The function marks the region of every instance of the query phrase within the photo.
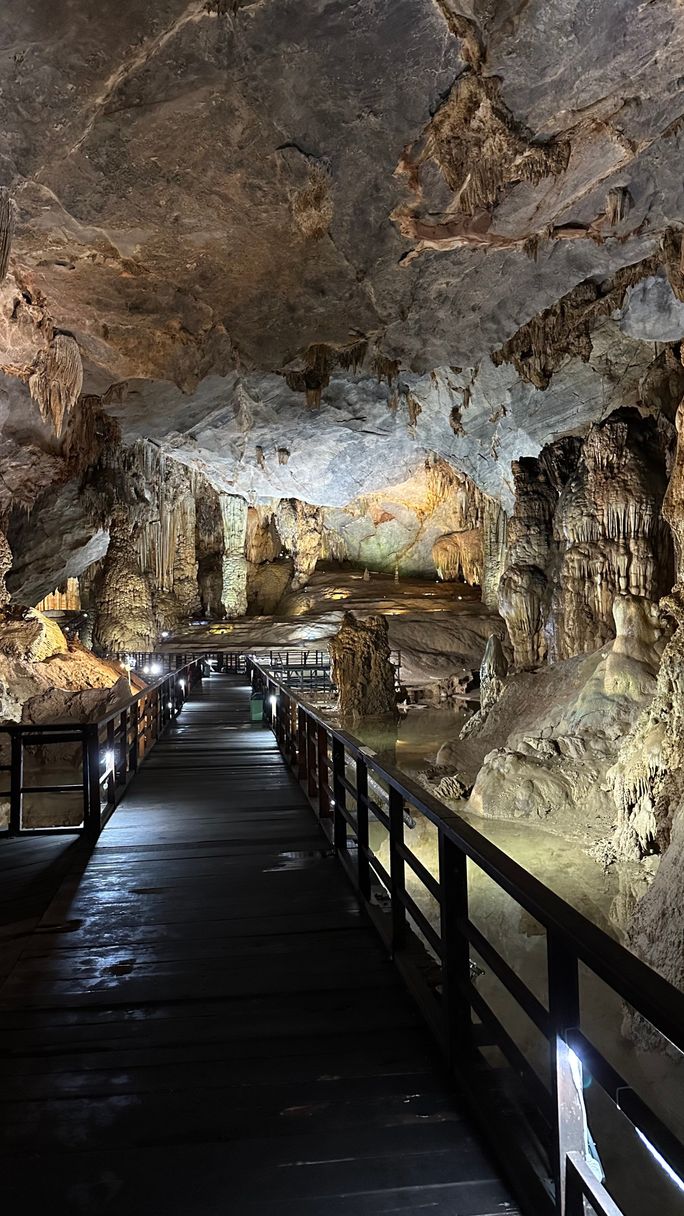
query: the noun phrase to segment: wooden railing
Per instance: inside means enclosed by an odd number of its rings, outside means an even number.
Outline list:
[[[661,1185],[684,1188],[684,1149],[675,1131],[597,1047],[585,1025],[587,1009],[603,984],[617,997],[612,1046],[619,1048],[622,1001],[668,1051],[684,1052],[684,995],[520,866],[481,833],[398,770],[380,762],[358,739],[328,723],[316,710],[260,664],[250,660],[250,679],[264,696],[264,712],[286,760],[303,785],[353,885],[421,1009],[470,1104],[517,1191],[525,1213],[560,1216],[646,1216],[645,1207],[619,1208],[590,1154],[583,1084],[591,1077],[618,1120],[621,1165],[627,1171],[641,1153],[640,1170],[652,1168]],[[541,1000],[472,920],[469,905],[473,869],[483,873],[536,921],[546,940],[546,1000]],[[411,849],[409,824],[421,815],[436,830],[438,864],[434,873]],[[503,1004],[487,1000],[478,987],[477,964],[494,976],[516,1008],[513,1031]],[[520,1023],[530,1024],[545,1046],[549,1082],[544,1079],[535,1052],[519,1044]],[[427,916],[424,908],[431,898],[438,915]],[[492,1053],[507,1065],[503,1070],[492,1065]]]
[[[6,835],[27,835],[77,833],[95,839],[113,811],[139,766],[169,723],[176,718],[194,685],[202,676],[203,658],[194,656],[188,663],[159,678],[112,713],[93,723],[11,724],[0,726],[0,739],[8,754],[0,769],[9,779],[8,787],[0,791],[0,798],[9,800],[9,820]],[[31,797],[54,807],[52,824],[39,827],[26,824],[25,799]],[[66,768],[74,779],[42,784],[40,774],[57,771]],[[67,798],[72,805],[75,798],[82,809],[78,816],[72,806],[65,811]],[[67,749],[67,756],[60,764],[59,757],[49,749]],[[36,748],[47,749],[39,762],[34,752]],[[75,818],[78,822],[59,826],[59,820]],[[50,818],[44,805],[39,816]]]

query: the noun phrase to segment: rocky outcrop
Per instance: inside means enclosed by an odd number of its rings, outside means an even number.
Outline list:
[[[332,678],[339,695],[339,713],[352,724],[362,719],[397,716],[397,699],[394,668],[391,664],[388,623],[383,616],[372,616],[362,620],[346,611],[339,632],[329,643],[332,666]]]
[[[538,672],[509,675],[502,691],[485,716],[480,714],[465,733],[466,752],[481,758],[468,808],[487,817],[527,820],[596,848],[611,832],[616,811],[605,793],[610,786],[611,770],[622,751],[623,741],[653,699],[664,639],[658,608],[645,599],[628,595],[616,597],[614,607],[615,640],[592,654],[561,661]],[[439,762],[449,763],[451,757],[445,752]]]
[[[482,713],[487,713],[492,706],[499,700],[503,692],[508,671],[508,665],[499,636],[492,634],[488,640],[480,669],[480,708]]]
[[[676,564],[676,583],[672,593],[661,601],[661,609],[674,631],[663,651],[654,699],[625,740],[616,763],[609,775],[618,813],[618,822],[613,845],[615,856],[640,858],[649,853],[664,851],[669,843],[671,828],[684,794],[683,764],[684,712],[684,509],[684,443],[682,437],[684,422],[684,402],[677,413],[677,448],[662,511],[670,525],[674,541]]]
[[[525,667],[537,665],[545,658],[547,651],[546,621],[550,596],[550,589],[546,571],[550,563],[552,519],[557,495],[546,468],[537,460],[527,459],[514,463],[512,469],[516,492],[514,512],[508,522],[506,563],[498,588],[500,612],[506,622],[513,649],[515,664]]]
[[[6,609],[0,615],[0,654],[10,658],[39,663],[56,655],[67,651],[67,642],[59,626],[52,620],[35,609]]]
[[[320,509],[298,499],[289,499],[279,502],[276,513],[276,526],[284,548],[292,558],[294,565],[294,573],[291,587],[295,590],[304,586],[314,571],[321,554],[322,544],[323,523]]]
[[[155,619],[150,581],[141,568],[127,517],[119,515],[112,521],[109,547],[93,590],[94,605],[93,644],[96,650],[104,654],[116,654],[128,651],[151,651],[157,641],[157,625]]]
[[[552,660],[594,650],[610,638],[613,631],[613,605],[616,595],[629,594],[656,601],[672,583],[671,538],[660,512],[667,482],[665,454],[660,433],[650,420],[618,415],[591,429],[582,446],[577,468],[561,492],[553,520],[554,541],[560,558],[554,572],[549,625],[549,653]]]
[[[245,553],[247,526],[247,505],[244,499],[234,495],[220,494],[220,505],[223,530],[222,586],[221,603],[227,617],[242,617],[247,612],[247,578],[248,568]]]
[[[533,667],[548,657],[551,662],[595,650],[613,636],[613,608],[616,596],[628,594],[656,601],[672,582],[671,539],[661,513],[665,491],[668,435],[655,422],[632,411],[620,411],[591,429],[583,441],[565,439],[543,450],[538,458],[522,460],[512,466],[516,491],[515,509],[508,524],[505,566],[499,586],[499,607],[509,629],[516,665]]]

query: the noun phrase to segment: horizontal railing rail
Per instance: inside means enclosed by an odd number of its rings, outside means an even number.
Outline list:
[[[616,1118],[631,1122],[633,1145],[620,1133],[625,1167],[640,1142],[646,1144],[654,1171],[664,1170],[676,1183],[684,1178],[684,1150],[678,1135],[652,1108],[651,1103],[610,1064],[585,1027],[585,1016],[599,982],[618,998],[614,1039],[619,1046],[622,1001],[660,1037],[664,1049],[684,1051],[684,995],[535,877],[479,831],[396,768],[381,762],[359,739],[334,726],[264,664],[249,659],[250,680],[263,694],[265,719],[271,725],[283,755],[303,785],[353,885],[386,944],[530,1213],[541,1216],[623,1215],[589,1149],[589,1122],[582,1084],[590,1077],[612,1104]],[[469,866],[483,873],[536,921],[546,936],[546,1001],[540,998],[471,918]],[[410,848],[410,826],[421,815],[437,832],[436,866],[431,870]],[[489,971],[517,1008],[512,1026],[500,1003],[485,998],[478,986],[478,961]],[[520,1026],[530,1024],[546,1046],[543,1054],[520,1045]],[[492,1065],[492,1051],[507,1064],[503,1070]]]
[[[0,727],[0,742],[4,741],[7,763],[0,764],[0,773],[9,775],[9,788],[0,791],[0,798],[9,801],[8,826],[3,835],[80,834],[94,840],[109,818],[146,755],[171,721],[176,718],[196,682],[201,678],[204,658],[193,656],[188,663],[160,677],[97,722],[76,723],[7,724]],[[73,806],[60,814],[53,809],[53,824],[36,827],[25,822],[25,798],[50,799],[50,807],[64,806],[65,795],[80,802],[79,822],[56,826],[57,818],[74,818],[77,812]],[[27,778],[27,769],[40,777],[42,772],[59,771],[60,767],[70,773],[70,780],[46,782]],[[52,763],[39,763],[34,749],[57,747],[69,750],[63,759],[52,753]],[[48,816],[44,808],[39,817]]]

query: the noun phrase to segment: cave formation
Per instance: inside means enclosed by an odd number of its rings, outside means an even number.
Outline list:
[[[259,645],[329,644],[341,696],[333,709],[360,730],[366,719],[398,720],[391,654],[401,652],[400,722],[417,707],[453,714],[436,735],[425,782],[454,809],[562,837],[609,873],[629,874],[631,896],[620,899],[620,933],[669,980],[684,988],[682,929],[684,657],[684,310],[681,76],[684,28],[679,0],[639,6],[606,0],[610,21],[593,21],[586,0],[548,0],[543,7],[404,0],[356,5],[358,20],[324,1],[229,4],[99,5],[7,1],[2,10],[0,185],[0,708],[5,722],[91,719],[129,693],[126,656],[192,637]],[[548,31],[572,27],[573,53]],[[454,705],[467,706],[468,721],[453,723]]]

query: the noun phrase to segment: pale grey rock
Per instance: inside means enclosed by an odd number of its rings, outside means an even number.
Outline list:
[[[109,543],[109,532],[95,525],[84,509],[79,493],[78,481],[70,481],[65,485],[43,494],[29,514],[19,513],[12,517],[8,540],[16,559],[7,578],[7,585],[13,601],[33,606],[67,579],[78,577],[94,562],[104,557]]]
[[[684,336],[684,303],[678,300],[664,275],[650,276],[629,289],[621,313],[619,322],[621,331],[630,337],[646,341],[667,343],[680,341]]]

